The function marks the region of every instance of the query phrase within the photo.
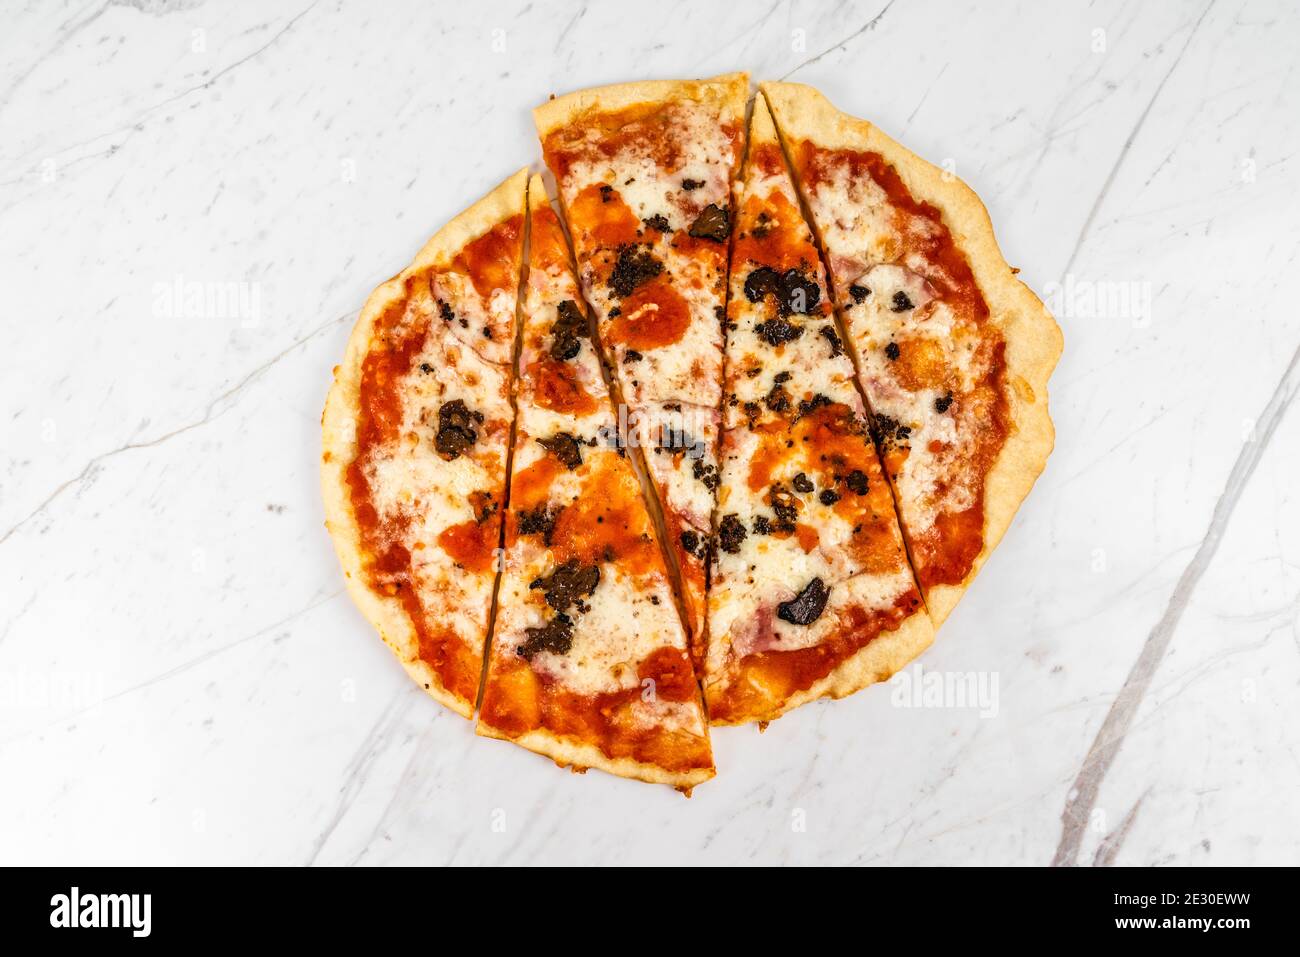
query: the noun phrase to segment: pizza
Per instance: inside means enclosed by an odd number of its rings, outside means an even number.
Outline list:
[[[953,175],[918,158],[869,123],[840,113],[816,90],[796,83],[761,84],[794,168],[796,179],[827,259],[836,302],[856,356],[858,376],[874,417],[875,434],[894,493],[913,567],[935,626],[946,618],[1002,536],[1043,467],[1055,439],[1048,409],[1047,382],[1063,347],[1060,330],[1046,309],[1001,257],[986,210],[972,190]]]
[[[540,177],[534,177],[529,190],[530,239],[518,369],[516,434],[497,615],[478,726],[479,734],[511,740],[568,766],[601,768],[625,776],[688,788],[713,775],[713,762],[701,698],[664,557],[639,481],[619,437],[609,395],[560,222],[551,207]]]
[[[322,486],[327,521],[351,596],[417,683],[488,737],[506,740],[565,765],[689,789],[715,775],[710,726],[765,723],[819,697],[840,698],[891,676],[924,650],[996,546],[1043,467],[1054,442],[1046,385],[1063,346],[1057,323],[1001,257],[985,209],[968,187],[800,84],[762,83],[747,126],[748,77],[740,72],[705,80],[626,83],[556,97],[533,112],[556,198],[525,168],[436,232],[410,265],[368,297],[333,380],[323,416]]]
[[[726,297],[731,187],[742,151],[748,77],[734,74],[705,81],[632,83],[583,91],[552,100],[534,111],[545,161],[555,178],[575,250],[583,292],[595,312],[599,339],[613,367],[628,421],[619,423],[644,457],[658,495],[670,556],[680,579],[696,660],[703,656],[707,548],[717,482],[716,446],[722,379],[722,321]]]
[[[518,286],[524,236],[527,171],[520,171],[438,231],[403,272],[379,286],[366,302],[335,377],[323,414],[322,488],[327,520],[353,599],[416,681],[445,706],[469,719],[476,704],[495,582],[510,435],[514,418],[510,389]]]
[[[715,556],[708,597],[708,655],[704,686],[711,719],[718,724],[770,720],[805,701],[825,695],[841,697],[888,676],[930,643],[934,632],[908,564],[888,484],[883,476],[852,366],[837,327],[818,251],[806,224],[769,114],[761,97],[753,108],[743,182],[737,194],[730,271],[730,298],[726,327],[726,365]]]

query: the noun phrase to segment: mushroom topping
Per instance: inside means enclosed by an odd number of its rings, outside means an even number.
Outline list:
[[[438,452],[450,459],[454,459],[467,450],[477,441],[478,435],[474,425],[483,421],[483,413],[470,411],[462,400],[457,399],[444,403],[440,408],[438,414],[439,425],[435,440],[435,446]]]
[[[599,568],[594,565],[582,565],[574,558],[557,567],[548,577],[535,579],[529,586],[530,590],[539,589],[543,591],[547,604],[559,612],[567,611],[575,602],[581,605],[581,599],[591,595],[599,584],[600,578]]]
[[[526,642],[516,648],[517,655],[529,661],[537,654],[546,651],[561,655],[567,654],[572,647],[573,637],[573,623],[571,618],[563,613],[559,613],[542,627],[525,629]]]
[[[821,578],[813,578],[795,598],[789,601],[779,603],[777,609],[777,617],[792,624],[806,626],[817,620],[822,614],[825,608],[829,593]]]
[[[580,339],[588,338],[588,326],[585,318],[575,302],[571,300],[564,300],[557,306],[557,317],[550,330],[552,338],[550,353],[553,358],[564,361],[577,357],[581,349]]]
[[[706,239],[717,242],[725,242],[730,234],[730,223],[727,209],[716,204],[709,204],[699,215],[689,229],[689,235],[694,238]]]
[[[568,470],[572,471],[582,464],[581,445],[573,435],[565,432],[557,432],[551,437],[538,440],[539,445],[555,456]]]
[[[718,531],[719,547],[724,551],[730,554],[738,553],[742,544],[748,533],[745,527],[736,514],[730,513],[721,520]]]

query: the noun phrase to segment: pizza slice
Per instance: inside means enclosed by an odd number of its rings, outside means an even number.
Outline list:
[[[753,110],[745,172],[738,191],[731,260],[720,490],[716,518],[716,550],[708,602],[708,655],[704,686],[711,721],[725,724],[770,720],[801,703],[823,696],[841,697],[891,675],[931,643],[934,633],[908,563],[888,484],[883,477],[850,360],[838,333],[819,254],[803,215],[768,111],[760,96]]]
[[[1003,534],[1051,452],[1054,434],[1048,411],[1047,382],[1062,349],[1061,332],[1041,302],[1016,276],[1000,254],[986,211],[975,194],[954,176],[921,160],[868,123],[838,112],[817,90],[797,84],[771,83],[762,85],[827,260],[835,296],[856,358],[858,375],[874,416],[874,430],[895,494],[912,562],[936,627],[947,616]]]
[[[573,241],[583,292],[595,310],[599,338],[613,367],[627,413],[620,416],[620,429],[640,446],[659,498],[670,557],[679,572],[697,664],[702,651],[706,580],[705,559],[717,481],[716,448],[722,373],[722,318],[725,304],[731,185],[741,154],[748,79],[743,73],[701,81],[662,81],[625,84],[582,91],[555,99],[534,111],[545,160],[554,175]]]
[[[518,417],[498,611],[478,727],[479,734],[507,739],[578,769],[597,767],[617,775],[688,788],[714,775],[710,744],[688,645],[663,556],[638,479],[618,439],[617,426],[559,220],[550,206],[539,176],[530,187],[531,236],[517,392]]]
[[[327,520],[353,599],[413,677],[437,700],[469,719],[477,699],[496,572],[510,435],[514,416],[510,395],[517,294],[521,275],[527,171],[523,169],[439,230],[403,272],[379,286],[366,302],[334,381],[323,415],[322,485]]]

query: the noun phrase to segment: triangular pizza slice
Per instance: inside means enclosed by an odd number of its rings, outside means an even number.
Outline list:
[[[1046,462],[1054,435],[1048,411],[1047,382],[1062,349],[1061,332],[1048,312],[1001,257],[986,211],[977,196],[951,173],[926,163],[866,122],[840,113],[817,90],[797,84],[769,83],[762,86],[826,257],[837,308],[841,311],[897,503],[912,561],[935,626],[945,619],[1001,537]]]
[[[827,695],[841,697],[892,674],[930,644],[934,633],[908,563],[888,484],[883,477],[850,360],[838,333],[818,252],[805,221],[768,110],[760,96],[752,113],[747,162],[737,198],[731,261],[716,550],[709,595],[709,643],[704,692],[713,723],[767,721],[808,700]]]
[[[507,739],[576,768],[596,767],[623,776],[688,788],[714,774],[708,733],[687,642],[664,559],[638,479],[618,438],[617,425],[560,223],[549,204],[539,176],[530,187],[531,231],[517,391],[518,419],[511,482],[505,556],[493,641],[478,728],[480,734]]]
[[[672,558],[679,571],[695,653],[701,653],[705,600],[705,561],[716,486],[716,443],[722,372],[722,318],[725,304],[727,253],[731,222],[730,189],[741,155],[748,80],[744,73],[700,81],[655,81],[585,90],[555,99],[534,111],[545,160],[554,175],[574,245],[583,291],[596,312],[598,332],[628,407],[619,427],[639,443],[658,494]]]
[[[469,718],[477,698],[495,580],[513,410],[510,395],[514,333],[525,224],[527,171],[523,169],[438,231],[406,269],[376,289],[366,302],[335,377],[323,415],[322,487],[327,520],[353,599],[418,683],[446,706]]]

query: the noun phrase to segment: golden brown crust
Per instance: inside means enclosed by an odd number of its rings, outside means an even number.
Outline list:
[[[1063,348],[1061,329],[1038,297],[1014,275],[998,247],[988,213],[977,195],[959,179],[916,156],[870,123],[841,113],[818,91],[802,84],[766,83],[760,84],[785,142],[807,140],[822,148],[876,151],[895,168],[912,195],[939,208],[959,248],[967,255],[978,286],[990,309],[990,321],[1001,331],[1006,343],[1009,403],[1013,428],[986,478],[983,547],[962,583],[931,588],[926,596],[928,609],[936,627],[947,617],[1001,538],[1043,467],[1055,441],[1048,407],[1047,383]]]
[[[474,702],[467,702],[445,689],[437,675],[420,657],[414,629],[399,599],[377,593],[367,583],[360,531],[354,514],[346,473],[357,452],[356,427],[358,414],[362,364],[368,351],[376,322],[389,306],[403,297],[407,278],[417,272],[448,263],[467,243],[509,217],[524,214],[527,169],[514,174],[482,199],[458,215],[432,237],[403,272],[380,285],[367,300],[350,337],[343,362],[337,367],[322,417],[322,450],[321,484],[327,528],[333,540],[352,599],[412,676],[431,696],[463,717],[472,718]]]
[[[480,721],[476,727],[476,733],[484,737],[505,740],[552,759],[557,765],[579,771],[595,768],[620,777],[629,778],[649,783],[664,784],[679,788],[690,788],[712,778],[716,773],[713,767],[674,771],[625,757],[608,757],[595,745],[559,735],[543,728],[512,736]]]
[[[749,80],[747,73],[737,72],[700,80],[668,80],[632,82],[585,89],[557,97],[534,109],[533,115],[540,138],[544,141],[549,133],[570,124],[590,112],[612,112],[641,103],[687,99],[732,104],[740,102],[741,109],[739,118],[743,117],[743,105],[748,98]]]
[[[710,719],[713,726],[769,722],[804,704],[822,697],[837,699],[846,697],[876,683],[886,681],[922,653],[934,640],[935,628],[928,616],[919,612],[902,621],[897,629],[883,632],[807,689],[792,694],[777,707],[765,713],[748,714],[725,720]]]

